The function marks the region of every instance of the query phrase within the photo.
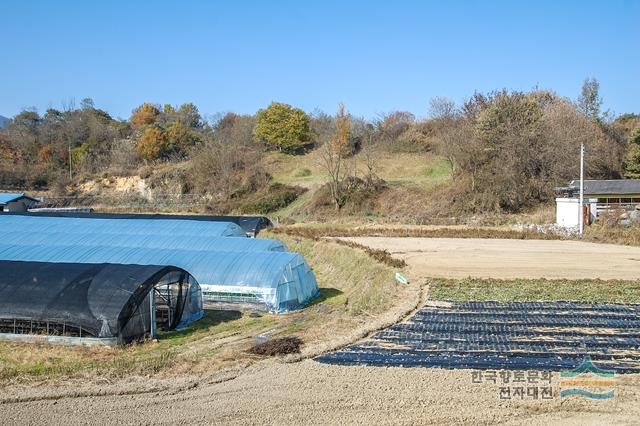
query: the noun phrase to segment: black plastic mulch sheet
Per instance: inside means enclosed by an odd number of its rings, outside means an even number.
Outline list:
[[[453,303],[446,302],[423,307],[407,322],[398,324],[377,333],[373,337],[349,346],[342,350],[317,357],[316,361],[329,364],[416,367],[542,370],[556,371],[578,368],[587,354],[597,367],[618,372],[640,372],[640,305],[605,304],[599,305],[568,302],[532,302],[515,303],[481,302]]]

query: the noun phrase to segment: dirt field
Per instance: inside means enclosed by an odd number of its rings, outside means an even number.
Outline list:
[[[625,279],[633,280],[640,279],[640,247],[635,247],[572,241],[544,240],[458,239],[448,238],[400,238],[378,237],[344,238],[375,248],[388,250],[393,255],[404,259],[409,265],[408,273],[414,278],[431,277],[454,278],[476,277],[489,278],[559,278],[578,279],[582,278]]]
[[[475,424],[560,424],[579,425],[602,424],[636,424],[640,414],[639,376],[618,379],[615,399],[605,401],[594,401],[576,397],[518,401],[499,399],[499,385],[472,383],[471,370],[455,370],[327,366],[308,360],[293,364],[282,364],[270,361],[249,368],[232,381],[229,377],[211,378],[207,381],[191,382],[123,384],[89,388],[75,387],[67,390],[67,397],[52,400],[65,391],[59,390],[41,391],[42,399],[26,402],[0,404],[0,419],[2,424],[177,424]],[[121,392],[131,393],[126,395],[112,395]],[[85,391],[93,396],[81,396]],[[32,391],[30,398],[38,398]]]
[[[268,359],[243,370],[231,371],[211,376],[194,376],[163,380],[138,377],[126,381],[83,383],[79,381],[62,381],[41,387],[22,385],[7,386],[0,390],[0,425],[23,424],[278,424],[546,424],[590,425],[595,424],[637,424],[640,416],[640,375],[616,376],[615,399],[599,401],[578,397],[560,398],[556,395],[552,400],[500,400],[498,384],[472,384],[471,370],[446,370],[419,368],[348,367],[324,365],[311,360],[288,364]],[[477,240],[374,238],[354,238],[357,242],[379,248],[386,248],[407,260],[413,279],[431,276],[459,277],[474,276],[501,278],[518,277],[576,278],[589,277],[637,279],[640,271],[640,248],[561,241]],[[553,384],[557,388],[557,376]]]

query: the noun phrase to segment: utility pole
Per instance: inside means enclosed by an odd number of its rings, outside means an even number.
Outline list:
[[[72,163],[71,150],[71,146],[70,142],[68,146],[69,164],[69,179],[72,180]]]
[[[584,230],[584,170],[584,155],[585,153],[584,144],[581,144],[580,155],[580,179],[579,202],[579,233],[582,237]]]

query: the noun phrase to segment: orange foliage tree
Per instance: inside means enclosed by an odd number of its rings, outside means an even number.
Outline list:
[[[141,106],[134,110],[130,118],[131,125],[135,128],[142,128],[149,125],[155,124],[157,119],[160,114],[160,110],[154,105],[149,103],[145,103],[141,105]]]
[[[144,132],[138,141],[136,148],[136,150],[139,156],[147,160],[154,160],[159,158],[166,154],[170,148],[169,145],[167,136],[161,128],[153,127],[149,127]]]

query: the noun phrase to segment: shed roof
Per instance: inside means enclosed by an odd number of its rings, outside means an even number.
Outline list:
[[[0,192],[0,204],[5,204],[22,199],[27,199],[33,201],[39,202],[40,200],[36,198],[27,195],[23,193],[12,193]]]
[[[584,193],[588,195],[608,195],[606,194],[615,195],[640,194],[640,179],[617,179],[615,180],[584,180]],[[572,191],[579,191],[580,180],[574,180],[570,182],[569,187]]]

